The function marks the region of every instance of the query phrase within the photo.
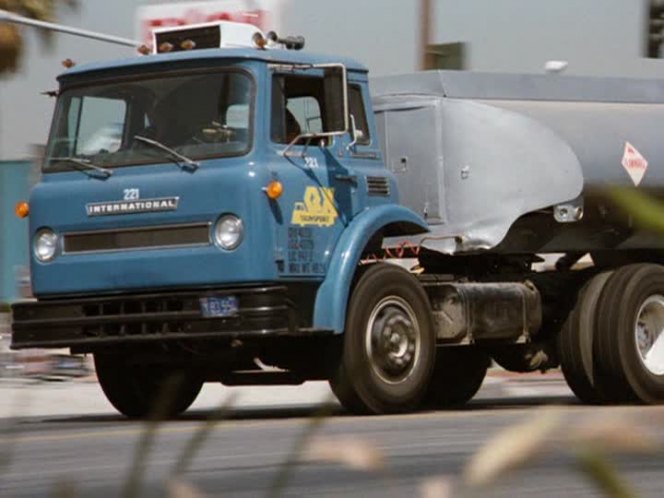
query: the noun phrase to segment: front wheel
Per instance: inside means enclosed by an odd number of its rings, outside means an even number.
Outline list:
[[[426,391],[435,360],[435,338],[428,298],[416,278],[402,268],[387,263],[377,263],[362,273],[352,293],[349,304],[340,366],[330,382],[332,389],[344,407],[354,413],[385,414],[411,411],[418,407]]]
[[[121,413],[130,418],[144,418],[151,415],[165,417],[172,417],[183,413],[194,402],[202,387],[203,382],[198,377],[158,365],[142,365],[132,362],[131,358],[123,355],[96,353],[94,357],[98,381],[109,402]]]

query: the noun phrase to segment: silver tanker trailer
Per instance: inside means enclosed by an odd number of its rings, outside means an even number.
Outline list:
[[[480,356],[486,354],[511,371],[543,370],[561,364],[569,386],[586,402],[664,402],[664,233],[653,233],[635,226],[630,214],[617,208],[607,193],[613,187],[635,188],[653,195],[661,194],[664,183],[664,82],[652,80],[588,78],[553,75],[515,75],[445,71],[372,79],[372,97],[385,163],[397,178],[401,203],[422,215],[430,225],[430,233],[388,241],[397,247],[417,247],[422,281],[431,301],[439,343],[453,347],[440,349],[433,385],[435,391],[453,378],[457,389],[439,401],[464,401],[474,395],[483,377]],[[552,271],[534,272],[532,268],[542,254],[563,253]],[[594,264],[576,268],[577,261],[588,254]]]

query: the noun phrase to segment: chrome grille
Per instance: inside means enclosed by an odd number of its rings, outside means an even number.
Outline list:
[[[372,176],[366,176],[367,184],[368,195],[390,196],[390,187],[388,178],[384,177]]]
[[[63,253],[77,253],[100,252],[179,247],[210,245],[210,223],[199,223],[197,224],[189,224],[94,231],[64,234],[63,240],[64,242]]]

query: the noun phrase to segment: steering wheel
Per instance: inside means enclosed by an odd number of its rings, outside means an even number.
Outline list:
[[[224,124],[214,121],[212,121],[209,125],[203,128],[195,135],[194,139],[202,143],[210,143],[229,142],[234,138],[236,133],[234,129]]]

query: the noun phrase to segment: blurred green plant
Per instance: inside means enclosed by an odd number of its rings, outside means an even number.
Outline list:
[[[58,5],[61,4],[69,8],[77,7],[78,0],[0,0],[0,10],[4,10],[36,20],[52,22],[55,18]],[[0,75],[7,72],[14,72],[19,68],[24,46],[24,41],[20,27],[14,24],[0,21]],[[46,44],[51,39],[51,32],[46,30],[39,30],[40,37]]]
[[[664,202],[631,188],[614,188],[609,191],[609,196],[620,208],[631,216],[636,224],[652,231],[664,233]]]

